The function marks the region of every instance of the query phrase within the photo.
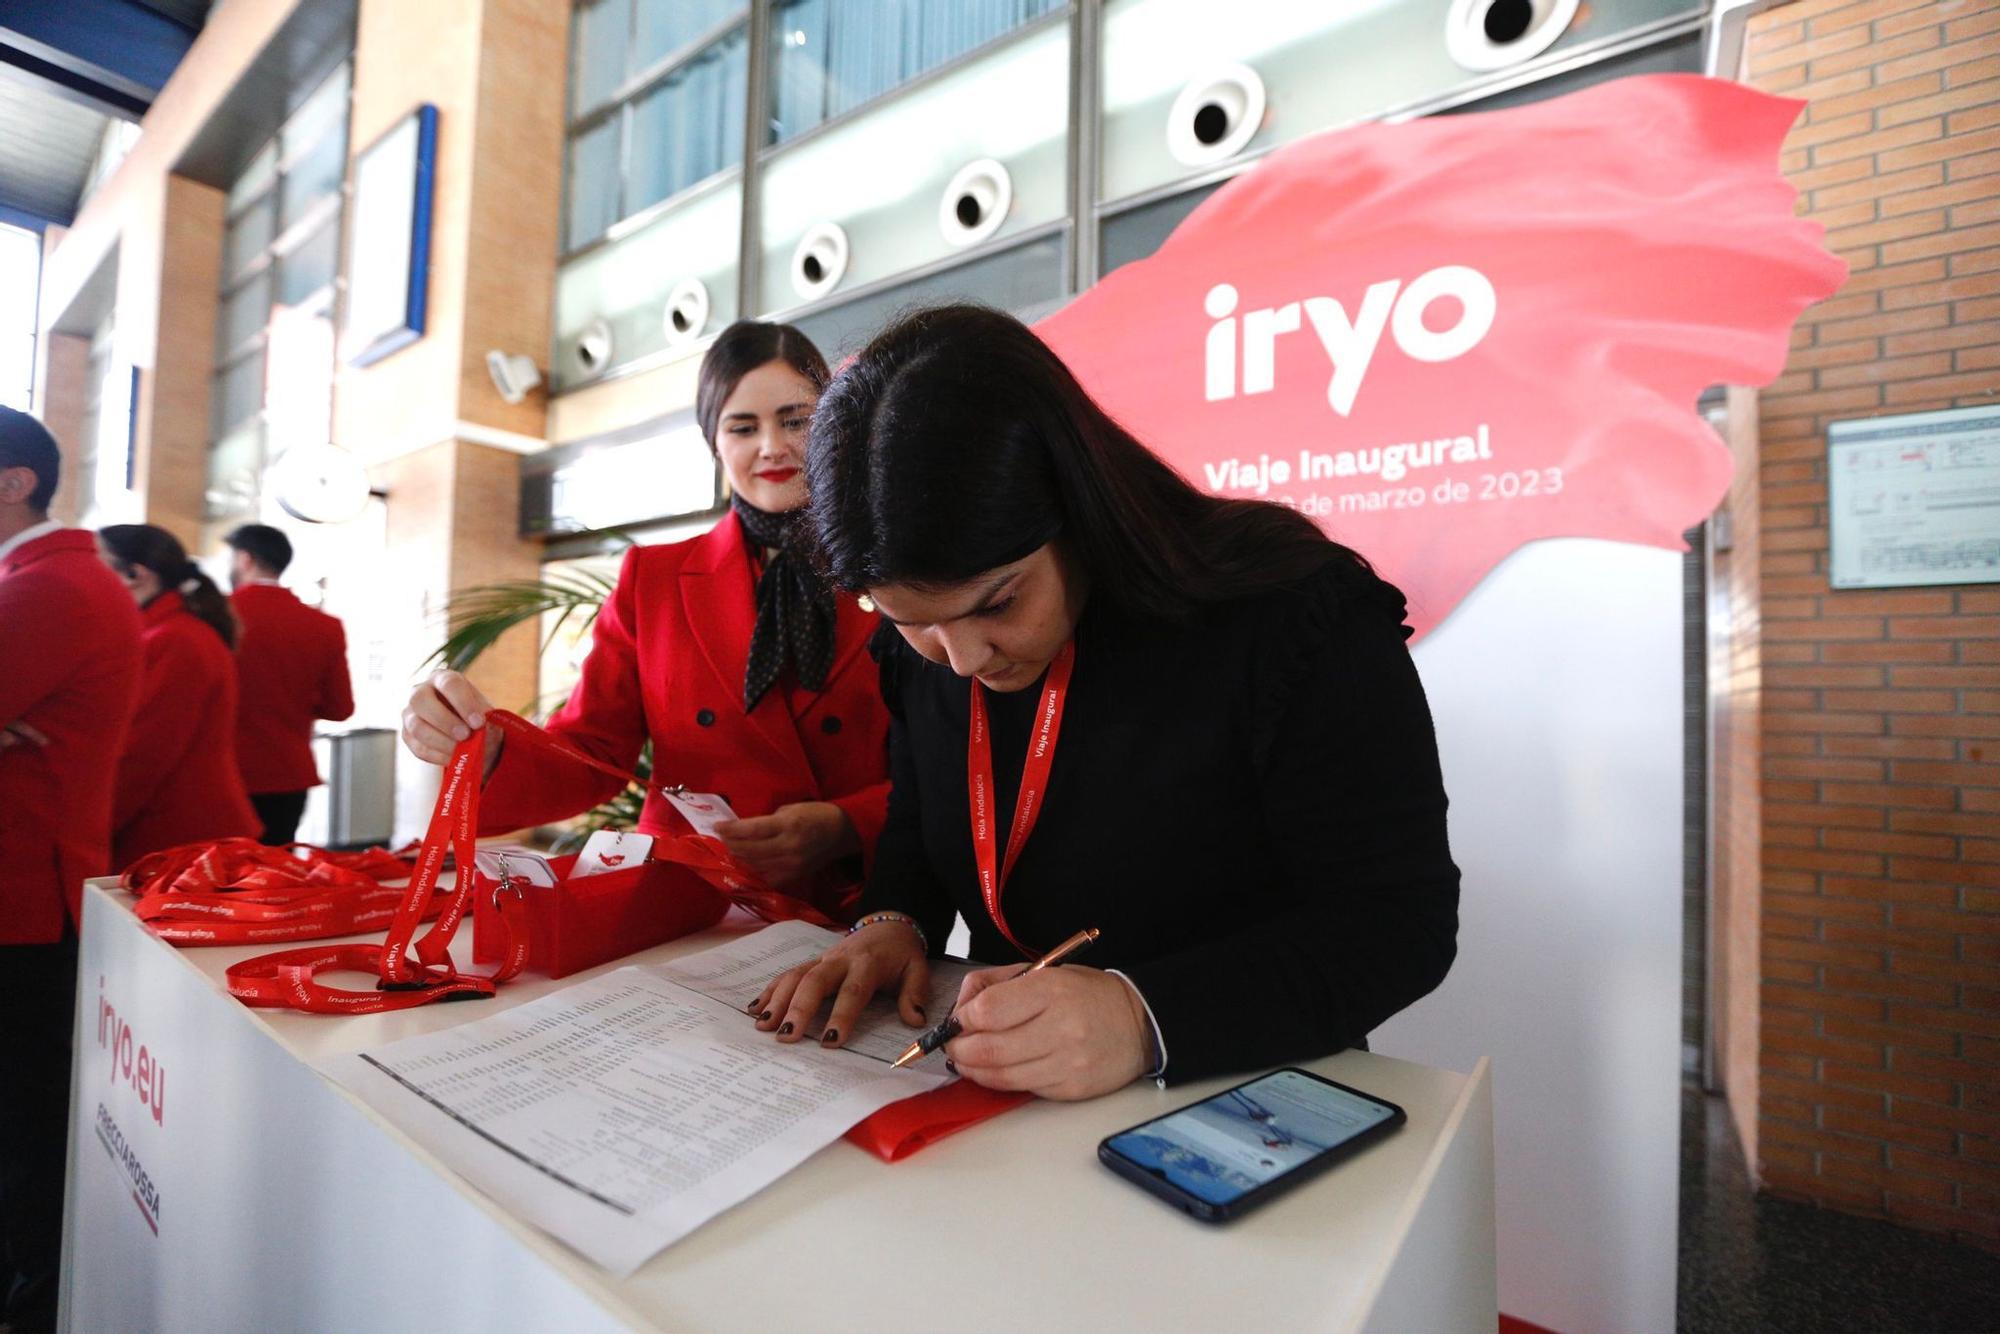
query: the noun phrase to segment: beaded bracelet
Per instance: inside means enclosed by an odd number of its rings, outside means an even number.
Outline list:
[[[929,955],[929,945],[927,935],[914,918],[906,914],[891,911],[868,914],[858,919],[849,929],[848,934],[852,935],[865,927],[882,922],[899,922],[908,926],[917,936],[925,954]]]

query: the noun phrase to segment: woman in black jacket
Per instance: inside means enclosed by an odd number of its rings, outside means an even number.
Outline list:
[[[817,962],[780,976],[752,1007],[759,1027],[796,1042],[830,997],[830,1045],[878,989],[893,992],[907,1023],[922,1024],[928,953],[963,913],[976,957],[1005,965],[973,976],[958,1003],[964,1033],[947,1048],[960,1073],[984,1085],[1065,1098],[1094,1097],[1150,1072],[1176,1081],[1321,1056],[1364,1041],[1369,1030],[1437,986],[1454,958],[1458,876],[1446,842],[1445,801],[1428,707],[1407,650],[1403,595],[1291,509],[1200,493],[1102,412],[1053,353],[1015,319],[974,306],[919,311],[884,331],[827,389],[813,422],[808,458],[812,513],[824,562],[838,588],[866,591],[888,622],[875,643],[890,723],[892,798],[858,928]],[[1014,979],[1020,966],[1085,926],[1103,933],[1082,963]]]

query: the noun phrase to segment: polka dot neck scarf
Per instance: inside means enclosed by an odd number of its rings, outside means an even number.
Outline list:
[[[804,521],[804,510],[775,514],[757,508],[736,495],[731,505],[753,549],[774,552],[766,561],[755,590],[756,618],[745,672],[744,705],[749,712],[789,667],[800,687],[814,691],[823,689],[833,661],[836,620],[835,597],[798,550],[798,525]]]

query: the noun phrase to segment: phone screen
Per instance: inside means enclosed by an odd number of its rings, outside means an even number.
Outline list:
[[[1111,1137],[1107,1145],[1123,1157],[1209,1204],[1225,1205],[1395,1116],[1395,1109],[1291,1070],[1282,1070]]]

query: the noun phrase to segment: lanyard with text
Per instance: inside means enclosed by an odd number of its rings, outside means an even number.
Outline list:
[[[1006,882],[1040,814],[1051,771],[1067,693],[1077,652],[1073,638],[1052,661],[1043,687],[1024,762],[1004,862],[997,856],[997,840],[992,811],[994,783],[990,731],[983,691],[975,677],[971,685],[968,749],[968,787],[973,843],[981,892],[988,914],[1005,938],[1027,957],[1036,954],[1015,938],[1002,913],[1001,897]]]
[[[498,984],[513,977],[525,963],[528,937],[516,919],[518,897],[500,907],[511,941],[501,964],[491,975],[460,974],[447,953],[476,883],[472,870],[480,783],[484,770],[485,732],[482,727],[457,746],[444,771],[443,781],[414,869],[383,944],[330,944],[283,951],[242,961],[227,969],[228,990],[244,1003],[322,1013],[369,1013],[492,994]],[[330,987],[317,981],[320,972],[354,972],[379,977],[378,988],[361,992]],[[455,857],[458,872],[454,886],[434,902],[447,851]],[[434,910],[438,920],[422,938],[414,940],[415,960],[409,956],[417,926]]]
[[[324,1013],[366,1013],[492,994],[497,984],[513,977],[525,963],[529,935],[519,921],[520,896],[495,893],[494,901],[508,938],[505,957],[492,975],[458,973],[448,951],[474,889],[474,844],[485,753],[484,728],[459,743],[445,767],[443,782],[412,873],[381,945],[330,944],[280,952],[243,961],[226,970],[230,992],[246,1003]],[[807,903],[773,888],[711,836],[690,835],[655,839],[651,859],[680,863],[753,914],[772,921],[797,919],[828,927],[832,920]],[[632,777],[507,711],[493,710],[487,716],[515,745],[550,752],[611,776],[633,782]],[[374,991],[343,991],[317,982],[316,975],[327,970],[377,975],[381,985]],[[437,887],[449,851],[459,870],[450,890]],[[416,927],[435,912],[437,921],[425,935],[415,939]],[[656,779],[645,786],[664,791]]]

